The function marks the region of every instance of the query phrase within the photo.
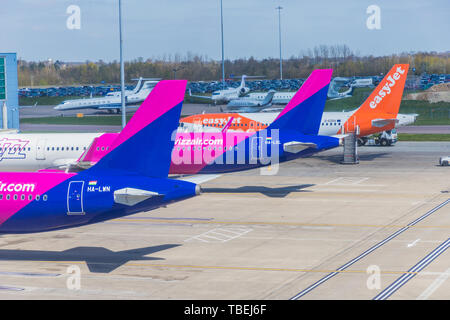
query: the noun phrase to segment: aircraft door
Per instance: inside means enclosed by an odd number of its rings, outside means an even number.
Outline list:
[[[252,137],[251,142],[251,160],[257,160],[261,158],[262,150],[262,144],[263,138],[261,137]]]
[[[36,145],[36,160],[44,160],[46,159],[45,152],[46,143],[46,139],[39,139]]]
[[[84,181],[73,181],[69,183],[67,197],[67,214],[70,215],[81,215],[85,214],[83,207],[83,193]]]

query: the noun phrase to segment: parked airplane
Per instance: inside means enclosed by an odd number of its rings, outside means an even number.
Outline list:
[[[209,101],[216,104],[225,102],[226,103],[234,99],[245,96],[250,90],[245,84],[245,79],[252,78],[257,78],[252,76],[242,75],[241,81],[240,85],[236,88],[230,88],[214,91],[211,96],[192,95],[189,90],[189,96]]]
[[[68,110],[87,109],[103,109],[112,112],[115,110],[117,114],[121,112],[121,92],[112,92],[103,97],[82,99],[65,100],[53,109],[64,111]],[[138,84],[133,91],[126,91],[125,97],[126,105],[134,105],[140,103],[145,100],[145,99],[151,91],[160,80],[158,79],[144,80],[144,78],[140,78]]]
[[[28,233],[75,227],[107,220],[134,213],[154,209],[169,203],[192,197],[199,193],[199,187],[194,183],[168,178],[170,159],[174,143],[171,138],[173,131],[177,128],[187,81],[162,81],[154,89],[127,125],[110,146],[111,150],[90,169],[77,173],[68,173],[56,170],[27,173],[22,172],[0,173],[0,233]]]
[[[176,144],[173,155],[170,173],[191,173],[200,171],[213,172],[224,172],[241,170],[265,164],[260,159],[268,147],[275,153],[267,152],[266,156],[278,154],[281,162],[297,157],[306,156],[325,149],[335,147],[339,144],[339,139],[328,137],[317,136],[332,70],[315,70],[299,90],[296,95],[267,130],[258,134],[254,132],[238,133],[225,130],[218,135],[215,133],[207,134],[192,132],[179,132],[175,138]],[[0,160],[0,170],[14,170],[18,167],[22,169],[28,166],[28,170],[34,170],[36,166],[49,168],[53,166],[70,167],[70,171],[82,170],[90,167],[111,151],[111,145],[115,142],[116,133],[109,133],[101,135],[92,134],[92,143],[83,145],[83,153],[80,146],[77,161],[72,153],[72,145],[70,140],[79,142],[78,133],[74,133],[69,137],[61,137],[57,134],[44,137],[48,140],[39,142],[41,138],[39,134],[35,134],[35,138],[22,138],[22,134],[7,134],[0,136],[0,139],[21,140],[23,147],[15,147],[10,141],[6,151],[16,153],[21,155],[11,159]],[[268,129],[278,129],[278,132]],[[37,149],[40,143],[41,149]],[[193,161],[190,164],[188,158]]]
[[[398,64],[393,67],[371,94],[358,109],[348,112],[324,112],[320,125],[319,135],[335,135],[355,131],[357,125],[359,128],[359,136],[366,136],[394,128],[396,124],[406,124],[410,121],[414,121],[416,115],[397,115],[400,105],[407,73],[409,68],[409,64]],[[221,128],[232,116],[234,119],[229,129],[243,131],[256,131],[267,128],[280,113],[264,112],[262,113],[225,113],[194,115],[183,118],[180,124],[183,130],[191,130],[202,126],[210,128]]]
[[[274,95],[276,91],[271,89],[265,96],[262,100],[245,97],[231,100],[227,105],[227,109],[231,111],[232,110],[238,110],[242,112],[260,111],[263,109],[271,106]]]
[[[286,161],[300,157],[306,157],[318,152],[339,146],[340,138],[317,135],[324,107],[332,70],[326,70],[315,70],[306,81],[291,101],[266,129],[256,132],[231,132],[226,129],[233,119],[229,120],[224,130],[217,132],[179,132],[175,137],[175,146],[173,150],[170,173],[177,174],[218,173],[231,172],[250,169]],[[105,148],[109,144],[108,137],[98,137],[84,155],[79,160],[78,167],[88,167],[110,152]]]

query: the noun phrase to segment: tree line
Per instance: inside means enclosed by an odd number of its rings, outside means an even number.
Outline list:
[[[349,77],[354,76],[370,76],[384,74],[396,63],[409,63],[412,69],[409,74],[420,75],[424,73],[432,74],[450,73],[450,58],[448,53],[424,52],[405,53],[385,56],[363,56],[356,54],[346,45],[320,45],[302,52],[298,55],[283,60],[283,79],[306,78],[314,69],[325,68],[333,68],[333,76]],[[119,62],[88,61],[76,64],[57,61],[43,61],[37,62],[18,60],[18,67],[19,87],[61,85],[116,84],[120,82],[120,67]],[[204,56],[188,52],[184,57],[179,54],[147,59],[139,58],[125,63],[125,82],[130,83],[132,78],[145,77],[168,79],[186,79],[190,81],[207,81],[220,80],[222,72],[221,61],[216,61]],[[225,60],[225,71],[227,77],[232,74],[237,76],[245,74],[263,76],[267,79],[279,79],[279,58],[256,59],[251,57],[232,60]]]

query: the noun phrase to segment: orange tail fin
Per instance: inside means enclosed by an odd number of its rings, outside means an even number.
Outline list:
[[[349,118],[344,125],[345,132],[353,132],[357,124],[360,128],[360,135],[363,136],[387,130],[394,128],[396,118],[398,113],[409,68],[409,64],[395,64],[392,68],[364,102]],[[374,121],[380,120],[390,120],[388,124],[382,127],[374,125]]]

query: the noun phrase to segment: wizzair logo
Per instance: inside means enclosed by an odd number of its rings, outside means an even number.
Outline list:
[[[178,146],[182,146],[201,145],[212,145],[210,146],[219,145],[223,145],[223,140],[221,139],[207,139],[209,138],[204,139],[200,138],[188,139],[179,138],[175,140],[175,145]]]
[[[25,159],[27,155],[23,152],[30,141],[27,140],[13,139],[4,138],[0,140],[0,161],[4,159]]]
[[[400,66],[398,67],[397,67],[396,71],[393,75],[389,75],[386,82],[382,88],[369,104],[370,108],[375,109],[379,103],[381,103],[384,97],[387,95],[391,94],[392,90],[396,83],[401,77],[405,72],[404,68],[402,70]]]
[[[34,192],[35,188],[35,184],[33,183],[4,183],[0,181],[0,192]]]

